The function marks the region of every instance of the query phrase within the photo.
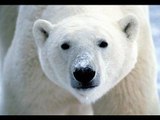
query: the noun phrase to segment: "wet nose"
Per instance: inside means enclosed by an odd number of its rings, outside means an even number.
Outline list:
[[[83,67],[79,68],[76,68],[74,72],[73,73],[74,76],[76,80],[83,84],[87,84],[88,83],[93,79],[95,75],[95,71],[92,69],[88,67],[83,68]]]

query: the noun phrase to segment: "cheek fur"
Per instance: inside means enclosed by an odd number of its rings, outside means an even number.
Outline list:
[[[48,57],[50,65],[52,70],[52,75],[53,73],[56,77],[57,78],[53,81],[57,81],[62,85],[59,85],[65,87],[63,88],[68,88],[70,82],[70,78],[69,73],[70,75],[70,71],[69,67],[68,62],[65,62],[67,61],[61,58],[63,57],[59,54],[56,53],[59,52],[58,50],[53,52],[47,55],[52,57]],[[69,57],[68,58],[69,60]]]

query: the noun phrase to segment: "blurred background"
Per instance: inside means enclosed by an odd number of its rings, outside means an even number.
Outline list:
[[[149,7],[150,13],[150,18],[152,33],[153,38],[155,47],[156,49],[156,53],[158,65],[158,79],[157,83],[158,81],[158,85],[159,97],[160,95],[160,5],[152,5]]]

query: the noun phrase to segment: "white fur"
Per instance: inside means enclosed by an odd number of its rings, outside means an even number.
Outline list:
[[[3,98],[2,114],[159,114],[160,110],[156,85],[156,65],[154,49],[152,41],[150,29],[146,7],[138,6],[21,6],[19,10],[14,38],[6,57],[3,69],[3,86],[4,94]],[[86,67],[89,63],[96,71],[97,79],[100,79],[100,85],[96,88],[85,90],[76,90],[70,85],[73,69],[79,67]],[[108,48],[100,48],[98,45],[98,41],[104,39],[108,44]],[[62,50],[61,46],[64,42],[68,42],[71,47],[67,50]],[[125,29],[129,22],[131,24]]]

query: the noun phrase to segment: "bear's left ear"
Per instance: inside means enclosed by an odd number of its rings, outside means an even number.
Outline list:
[[[38,47],[42,47],[43,45],[46,41],[49,36],[50,32],[53,28],[53,24],[46,20],[39,19],[35,21],[33,27],[33,29],[32,33],[33,31],[33,36],[35,40],[35,42]]]
[[[131,40],[133,40],[137,37],[139,29],[138,18],[137,20],[136,16],[132,15],[127,15],[126,17],[122,18],[119,22],[119,24],[122,30],[126,35],[127,38]]]

